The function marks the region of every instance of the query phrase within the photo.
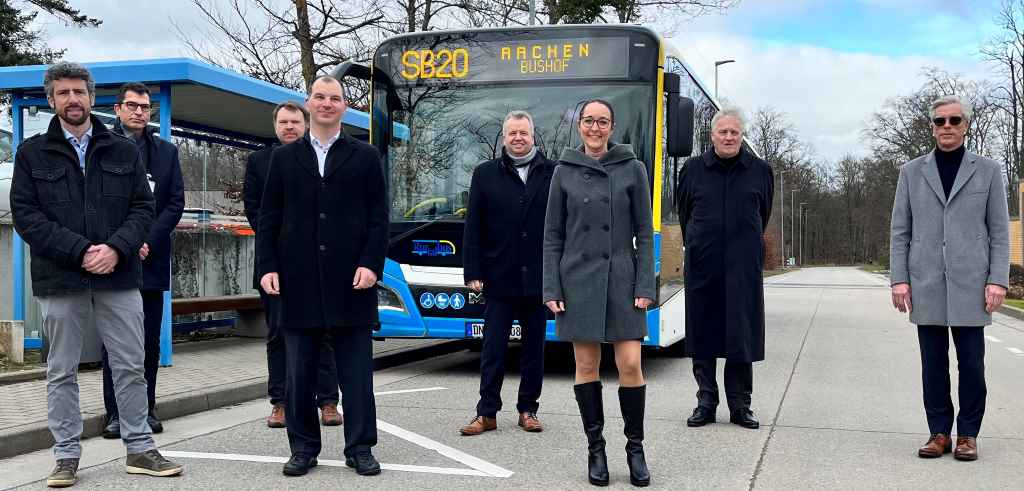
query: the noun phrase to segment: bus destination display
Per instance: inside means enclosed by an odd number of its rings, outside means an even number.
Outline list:
[[[449,42],[438,43],[429,47],[399,49],[386,55],[397,56],[394,82],[399,83],[435,82],[440,83],[449,81],[466,82],[483,82],[547,79],[626,78],[629,70],[629,39],[625,37],[608,38],[585,38],[536,40],[525,42],[498,41],[480,42],[471,38]]]

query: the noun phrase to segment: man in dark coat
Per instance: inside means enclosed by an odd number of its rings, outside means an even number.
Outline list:
[[[53,449],[57,464],[46,483],[53,488],[74,485],[82,450],[79,442],[83,428],[77,380],[83,329],[92,322],[109,354],[121,423],[121,437],[127,449],[126,472],[163,477],[182,473],[182,466],[169,461],[158,452],[147,421],[146,384],[144,376],[143,307],[139,291],[142,286],[142,264],[139,253],[153,223],[154,201],[138,151],[133,142],[108,130],[90,110],[95,101],[95,83],[88,69],[76,63],[60,62],[48,67],[43,82],[48,101],[56,113],[46,133],[26,140],[16,154],[10,197],[14,228],[30,247],[32,290],[40,306],[43,330],[51,345],[47,358],[47,386],[48,424],[55,443]]]
[[[285,337],[277,318],[279,298],[267,294],[259,285],[258,252],[253,271],[253,287],[259,292],[264,309],[267,328],[268,394],[273,410],[266,420],[268,427],[283,428],[286,424],[285,412],[286,404],[286,356]],[[254,234],[259,235],[258,216],[272,154],[277,144],[249,154],[247,162],[243,192],[245,213]],[[342,425],[342,415],[337,411],[338,397],[338,386],[333,353],[329,341],[321,344],[320,362],[317,377],[316,402],[321,411],[321,424],[328,426]],[[305,134],[309,121],[309,110],[294,102],[289,101],[277,105],[273,112],[275,134],[282,146],[293,142]]]
[[[534,145],[534,131],[532,117],[524,111],[512,111],[503,122],[503,148],[501,157],[483,163],[476,168],[471,181],[469,203],[464,236],[464,279],[471,290],[487,294],[481,365],[480,399],[474,420],[459,431],[464,435],[475,435],[496,429],[496,414],[502,406],[500,394],[505,370],[505,356],[513,320],[519,320],[522,343],[521,377],[517,406],[519,417],[518,425],[528,432],[540,432],[544,427],[536,416],[544,371],[543,357],[546,328],[546,311],[541,298],[543,230],[549,188],[554,165]]]
[[[149,87],[140,83],[127,83],[119,89],[114,109],[118,117],[113,130],[135,142],[146,171],[146,175],[155,199],[156,219],[138,255],[143,261],[143,286],[141,291],[144,315],[145,372],[148,402],[148,423],[154,433],[161,433],[164,427],[155,412],[155,388],[160,355],[160,343],[164,304],[164,292],[170,289],[171,261],[171,235],[180,220],[184,207],[184,191],[183,180],[176,146],[156,135],[153,128],[148,127],[152,110]],[[109,359],[105,349],[103,355],[103,391],[107,425],[103,432],[103,438],[120,438],[120,426]]]
[[[388,211],[385,184],[380,157],[375,148],[341,133],[341,119],[346,107],[342,86],[334,77],[322,76],[311,85],[306,105],[312,116],[308,135],[274,150],[260,211],[257,241],[262,287],[269,295],[281,295],[280,316],[286,339],[287,361],[287,429],[292,455],[283,470],[286,475],[302,475],[315,465],[322,446],[313,395],[315,377],[322,340],[328,334],[333,347],[346,422],[344,427],[346,464],[362,475],[380,474],[380,466],[370,451],[377,441],[376,414],[373,390],[372,331],[379,326],[376,283],[382,276],[388,240]]]
[[[714,421],[719,398],[716,377],[716,358],[725,358],[725,387],[731,422],[753,430],[760,426],[750,409],[752,389],[752,362],[764,360],[764,307],[762,274],[764,253],[763,232],[769,220],[773,196],[773,174],[769,165],[743,148],[743,119],[739,109],[728,108],[720,111],[713,117],[711,137],[714,149],[687,161],[680,175],[677,196],[685,252],[684,267],[686,310],[686,349],[693,362],[693,372],[698,385],[698,406],[686,423],[690,426],[701,426]]]

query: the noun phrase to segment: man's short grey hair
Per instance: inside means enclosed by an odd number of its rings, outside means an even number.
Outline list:
[[[55,80],[66,79],[77,79],[86,81],[88,95],[95,95],[95,82],[88,69],[84,66],[78,63],[65,61],[61,61],[48,67],[44,76],[44,86],[47,97],[53,97],[53,84]]]
[[[745,128],[746,120],[741,109],[736,106],[724,106],[716,112],[711,121],[711,127],[712,129],[716,127],[720,119],[724,117],[734,117],[739,121],[741,133],[745,133]]]
[[[973,113],[973,108],[970,102],[965,101],[956,95],[947,95],[939,98],[932,102],[929,112],[930,119],[934,119],[936,116],[936,110],[940,107],[952,104],[959,104],[964,117],[968,122],[972,119]]]
[[[502,127],[503,135],[507,124],[509,121],[515,119],[520,120],[524,119],[528,121],[530,126],[531,133],[535,132],[534,131],[534,123],[532,117],[528,112],[521,110],[515,110],[508,113],[504,119]]]

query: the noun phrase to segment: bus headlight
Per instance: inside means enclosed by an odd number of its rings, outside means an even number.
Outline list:
[[[400,296],[396,291],[382,283],[378,282],[377,286],[378,304],[378,310],[381,311],[408,312]]]

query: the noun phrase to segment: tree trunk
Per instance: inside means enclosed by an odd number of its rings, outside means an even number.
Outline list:
[[[294,35],[299,44],[300,50],[300,59],[302,74],[307,90],[310,88],[316,77],[316,69],[313,54],[313,44],[309,19],[307,0],[294,0],[296,11],[296,25],[297,29]]]

